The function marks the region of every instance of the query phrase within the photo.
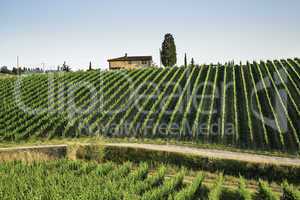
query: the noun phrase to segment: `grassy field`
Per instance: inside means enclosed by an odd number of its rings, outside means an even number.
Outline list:
[[[240,66],[232,65],[207,66],[180,68],[151,68],[129,71],[89,72],[60,73],[23,76],[16,78],[0,80],[0,141],[18,141],[30,138],[76,137],[98,134],[108,136],[173,139],[179,141],[190,141],[204,145],[206,144],[237,149],[246,149],[273,152],[299,153],[300,144],[299,140],[300,98],[300,68],[299,59],[288,59],[286,60],[248,63]]]
[[[0,73],[0,79],[13,78],[15,78],[15,75],[5,74]]]
[[[200,172],[192,172],[185,169],[175,169],[162,165],[153,169],[145,163],[135,164],[127,162],[119,165],[110,162],[99,164],[92,162],[59,160],[55,161],[26,163],[18,162],[9,162],[0,164],[0,198],[4,200],[13,199],[98,199],[139,199],[152,200],[165,199],[210,199],[214,200],[221,199],[279,199],[280,196],[294,195],[295,199],[299,198],[299,192],[297,188],[287,184],[270,186],[268,183],[261,181],[254,183],[241,178],[238,180],[218,174],[213,175]]]

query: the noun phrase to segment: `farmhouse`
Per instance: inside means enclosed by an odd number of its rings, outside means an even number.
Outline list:
[[[148,67],[152,65],[152,56],[128,56],[126,53],[124,57],[115,58],[111,59],[108,60],[109,64],[109,69],[133,69],[137,68]]]

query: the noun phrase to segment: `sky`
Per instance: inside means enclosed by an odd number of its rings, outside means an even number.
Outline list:
[[[0,0],[0,66],[16,66],[16,57],[19,56],[20,66],[41,67],[43,62],[48,69],[57,67],[65,61],[74,69],[86,69],[91,61],[95,68],[108,68],[107,59],[122,56],[126,53],[130,55],[152,55],[155,63],[159,64],[159,49],[166,33],[173,34],[177,48],[177,65],[182,65],[186,52],[189,60],[193,57],[197,64],[224,62],[231,60],[240,61],[296,57],[300,57],[300,0],[294,0],[160,0],[43,0]]]

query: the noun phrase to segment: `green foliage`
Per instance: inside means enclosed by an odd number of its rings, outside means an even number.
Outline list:
[[[208,198],[210,200],[220,200],[222,194],[224,179],[223,174],[221,174],[213,186],[209,193]]]
[[[172,178],[168,180],[166,180],[164,184],[160,187],[151,191],[149,191],[143,195],[142,200],[163,200],[168,198],[168,196],[178,190],[178,189],[182,184],[185,172],[183,171],[181,171]]]
[[[92,63],[90,61],[89,65],[89,69],[87,70],[91,71],[92,69]]]
[[[152,188],[156,187],[162,184],[163,181],[165,176],[166,170],[167,169],[163,166],[158,169],[158,170],[154,175],[150,176],[149,176],[143,181],[137,182],[137,183],[132,185],[130,188],[131,193],[133,193],[137,195],[141,195]]]
[[[66,62],[64,62],[61,68],[61,71],[70,72],[71,70],[70,66],[67,65]]]
[[[6,74],[10,74],[11,72],[8,68],[7,66],[4,66],[0,67],[0,73]]]
[[[289,182],[285,181],[284,182],[282,185],[283,190],[283,194],[281,198],[281,200],[300,200],[300,191],[296,188],[293,186],[287,183]]]
[[[225,189],[226,183],[222,174],[218,177],[213,186],[209,189],[203,184],[204,180],[204,176],[201,172],[195,177],[191,183],[182,182],[187,170],[182,170],[176,174],[169,173],[166,177],[167,166],[161,166],[150,171],[149,166],[145,163],[134,164],[129,162],[118,164],[109,162],[100,164],[93,162],[74,161],[64,160],[54,160],[56,161],[24,163],[19,161],[0,163],[0,200],[21,199],[25,200],[38,199],[55,199],[59,200],[68,199],[103,199],[116,200],[120,199],[133,200],[139,200],[143,199],[148,200],[181,200],[204,199],[252,199],[245,193],[245,180],[241,179],[239,187],[237,188],[241,196],[236,196],[236,192]],[[257,198],[255,198],[260,200],[277,199],[271,191],[268,185],[264,182],[260,182]],[[283,195],[282,200],[299,199],[296,188],[285,182],[283,185]]]
[[[175,44],[174,39],[172,35],[168,33],[168,34],[165,35],[164,40],[162,44],[161,54],[161,58],[162,64],[166,67],[171,67],[175,65],[177,61],[176,45]]]
[[[153,151],[145,149],[139,149],[127,147],[106,147],[104,151],[105,151],[105,155],[104,159],[107,160],[122,163],[125,161],[139,162],[143,161],[151,164],[155,163],[156,164],[169,164],[177,166],[183,166],[190,169],[203,170],[215,173],[215,172],[222,171],[227,175],[237,176],[237,177],[241,175],[246,178],[255,179],[261,178],[266,180],[280,182],[285,179],[292,183],[300,184],[300,168],[292,166],[281,166],[269,164],[250,163],[236,160],[220,159],[215,159],[203,157],[199,156],[176,153]]]
[[[194,58],[192,58],[191,61],[191,66],[194,67],[195,65]]]
[[[81,159],[87,160],[89,161],[91,160],[101,162],[103,160],[104,152],[104,147],[100,145],[86,145],[82,146],[78,146],[77,148],[75,147],[73,148],[76,148],[76,158]]]
[[[188,140],[197,143],[209,143],[226,145],[236,148],[269,151],[282,151],[293,154],[298,154],[300,150],[299,129],[300,107],[300,83],[299,62],[296,58],[286,60],[262,62],[238,66],[228,65],[207,65],[183,68],[149,68],[140,70],[96,71],[29,75],[0,80],[0,141],[18,141],[33,138],[76,137],[99,134],[122,137],[127,136],[151,138],[176,139],[183,141]],[[264,116],[274,120],[274,127],[269,127]],[[280,94],[282,90],[286,92],[289,104],[285,104],[285,100]],[[280,177],[282,173],[287,174],[285,169],[281,169],[274,176]],[[288,129],[280,122],[283,117],[287,120]],[[299,173],[290,175],[299,179]],[[263,171],[267,171],[268,166],[263,167]],[[240,169],[245,173],[247,169]]]
[[[256,200],[279,200],[279,199],[272,191],[268,184],[268,183],[265,182],[261,180],[259,182],[259,187],[258,191],[256,195]]]
[[[187,54],[185,52],[184,61],[184,66],[187,67]]]
[[[192,184],[185,188],[181,191],[176,194],[174,199],[177,200],[193,200],[199,191],[200,188],[204,179],[204,178],[203,174],[198,174],[195,179],[192,183]]]
[[[238,200],[251,200],[252,198],[250,191],[246,188],[246,186],[245,179],[242,177],[240,177],[239,185],[238,188],[237,192],[238,198]]]

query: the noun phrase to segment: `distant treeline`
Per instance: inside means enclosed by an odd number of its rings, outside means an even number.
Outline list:
[[[19,67],[21,68],[13,67],[11,71],[7,66],[4,66],[0,67],[0,73],[5,74],[10,74],[15,75],[19,74],[32,73],[38,73],[51,72],[55,72],[62,71],[69,72],[71,71],[71,67],[69,66],[64,62],[65,63],[61,66],[58,66],[56,70],[45,70],[41,68],[37,67],[36,68],[32,67]]]
[[[43,69],[39,68],[29,68],[25,67],[19,68],[13,67],[11,71],[7,66],[2,66],[0,69],[0,73],[7,74],[15,74],[13,75],[28,73],[41,73],[46,72]]]

